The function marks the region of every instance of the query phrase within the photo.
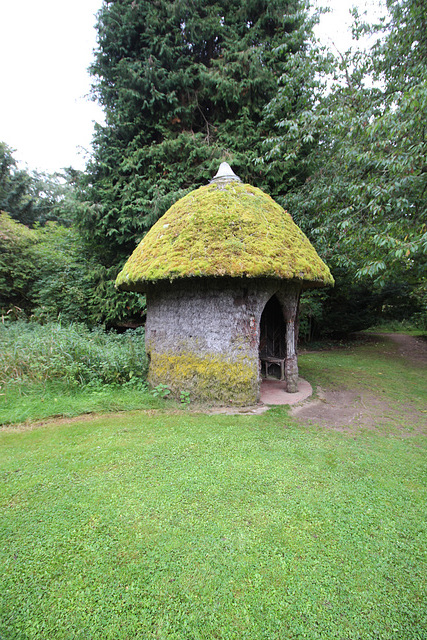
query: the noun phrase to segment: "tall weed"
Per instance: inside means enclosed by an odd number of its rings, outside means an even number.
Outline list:
[[[52,381],[60,381],[71,386],[84,385],[98,386],[108,384],[141,384],[145,379],[147,368],[147,360],[144,344],[144,329],[140,328],[120,334],[105,331],[101,328],[89,329],[83,324],[63,324],[59,322],[53,322],[43,325],[18,321],[0,326],[0,384],[17,383],[36,383]]]

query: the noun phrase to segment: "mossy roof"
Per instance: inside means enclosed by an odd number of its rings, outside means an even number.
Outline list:
[[[306,236],[293,221],[290,215],[269,196],[259,189],[250,185],[234,181],[223,184],[209,184],[191,192],[176,202],[149,231],[134,251],[117,277],[116,286],[123,290],[143,290],[147,284],[159,281],[198,277],[241,277],[258,278],[263,277],[302,281],[306,287],[330,286],[334,282],[328,267],[320,258]]]

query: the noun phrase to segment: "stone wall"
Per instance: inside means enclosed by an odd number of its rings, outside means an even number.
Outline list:
[[[191,399],[216,404],[250,405],[258,401],[260,384],[259,361],[259,330],[261,314],[268,300],[276,293],[280,293],[280,302],[286,306],[290,288],[277,281],[267,280],[220,278],[212,279],[199,279],[193,278],[151,286],[147,292],[146,346],[150,360],[149,379],[150,385],[166,384],[177,397],[182,391],[189,392]]]

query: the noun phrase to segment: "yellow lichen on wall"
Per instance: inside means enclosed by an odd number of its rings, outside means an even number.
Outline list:
[[[333,279],[328,268],[318,255],[306,236],[293,221],[290,215],[269,196],[256,187],[236,182],[232,182],[224,185],[212,184],[197,189],[175,203],[151,229],[135,250],[115,282],[120,289],[130,290],[143,287],[144,283],[187,277],[213,276],[250,277],[269,277],[303,281],[315,286],[333,284]]]
[[[250,405],[256,403],[258,392],[258,361],[244,356],[231,359],[217,354],[196,354],[189,351],[181,352],[152,352],[150,365],[149,382],[154,387],[160,383],[168,386],[175,397],[179,397],[181,391],[189,393],[191,399],[214,404]]]

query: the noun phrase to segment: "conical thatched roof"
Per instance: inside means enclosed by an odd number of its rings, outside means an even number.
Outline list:
[[[176,202],[150,230],[134,251],[117,278],[116,283],[119,289],[143,291],[148,283],[181,278],[229,276],[255,278],[263,277],[302,281],[305,287],[316,287],[334,284],[328,268],[318,255],[306,236],[293,221],[290,215],[269,196],[257,188],[240,182],[236,176],[236,180],[219,180],[195,190]]]

